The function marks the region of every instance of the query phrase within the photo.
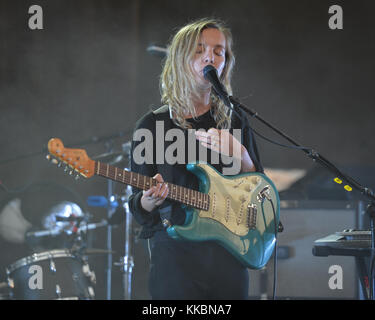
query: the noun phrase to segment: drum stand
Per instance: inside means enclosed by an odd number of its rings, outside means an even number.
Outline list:
[[[108,252],[107,259],[107,274],[106,272],[107,280],[107,291],[106,296],[107,300],[111,300],[111,292],[112,270],[112,226],[108,223],[107,230],[107,248]],[[108,193],[107,195],[109,200],[111,200],[113,196],[113,182],[109,180],[108,181]],[[107,213],[107,218],[110,219],[114,211],[114,209],[110,206],[108,206]]]
[[[107,280],[107,287],[106,298],[107,300],[111,300],[112,269],[112,226],[108,223],[107,230],[107,248],[108,252],[107,259],[107,270],[106,274]],[[107,189],[107,197],[109,203],[113,198],[113,182],[110,180],[108,180]],[[104,144],[106,145],[108,154],[111,154],[113,151],[113,140],[109,140]],[[107,213],[107,219],[109,220],[114,212],[114,208],[110,206],[108,206]]]
[[[132,192],[131,187],[128,185],[125,189],[125,195],[121,197],[118,202],[120,206],[124,208],[125,212],[125,233],[124,256],[120,258],[120,261],[113,264],[121,267],[123,284],[123,296],[124,300],[131,300],[131,294],[132,272],[134,265],[134,259],[132,255],[132,215],[129,209],[128,200]],[[107,299],[111,300],[111,294],[112,254],[108,253],[107,281]],[[111,241],[112,237],[112,228],[109,224],[107,235],[107,250],[112,253],[112,245]],[[124,155],[127,155],[129,164],[130,164],[130,150],[131,146],[130,141],[122,145],[122,150]],[[109,201],[116,201],[115,197],[113,193],[112,181],[108,181],[108,197]],[[108,212],[108,218],[109,220],[115,210],[109,205]],[[113,150],[109,150],[110,153]]]
[[[126,194],[124,204],[125,213],[126,217],[125,224],[125,240],[124,253],[124,257],[121,257],[120,262],[114,264],[121,267],[122,267],[123,287],[123,296],[124,300],[131,300],[131,292],[132,286],[131,288],[132,278],[132,272],[134,265],[134,259],[132,255],[132,236],[131,238],[132,232],[132,215],[129,209],[128,203],[128,199],[131,193],[131,187],[127,186],[126,190]]]
[[[124,208],[125,212],[125,245],[124,256],[119,260],[121,261],[113,264],[122,268],[123,278],[123,294],[125,300],[131,300],[131,290],[132,272],[134,265],[134,260],[131,254],[132,248],[131,244],[132,236],[132,216],[128,206],[128,199],[132,192],[131,187],[127,186],[125,190],[125,195],[118,201],[120,206]],[[107,300],[111,300],[112,265],[112,226],[108,223],[107,230],[107,248],[108,252],[107,261],[107,292],[106,296]],[[109,203],[117,201],[116,197],[113,192],[113,182],[108,179],[108,187],[107,198]],[[130,164],[130,150],[131,144],[128,142],[122,145],[122,154],[127,155]],[[116,208],[110,205],[109,204],[107,215],[108,221],[112,216]],[[109,140],[106,144],[108,151],[107,155],[113,153],[113,142]]]
[[[125,190],[124,204],[125,214],[125,236],[124,255],[121,259],[118,265],[122,267],[123,279],[123,296],[124,300],[131,300],[132,280],[132,273],[134,265],[134,259],[132,255],[133,248],[132,247],[133,242],[132,231],[132,215],[129,208],[128,202],[129,198],[132,193],[132,188],[128,185]],[[128,142],[124,144],[123,143],[122,148],[123,152],[127,155],[129,167],[131,162],[131,144],[132,143]]]

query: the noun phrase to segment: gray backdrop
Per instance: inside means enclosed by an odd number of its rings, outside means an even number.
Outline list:
[[[162,62],[161,58],[148,54],[145,49],[151,44],[166,45],[175,31],[190,20],[206,16],[219,17],[228,23],[234,35],[234,49],[237,60],[233,81],[234,93],[247,105],[255,109],[262,116],[302,144],[315,148],[334,163],[344,168],[372,168],[375,142],[373,137],[374,111],[374,22],[375,5],[373,1],[339,1],[275,0],[207,1],[85,0],[23,1],[0,0],[0,180],[11,192],[23,187],[20,193],[10,193],[0,189],[0,198],[3,205],[12,198],[29,194],[22,207],[22,214],[36,226],[40,222],[40,218],[54,202],[67,199],[77,202],[91,213],[93,222],[102,220],[107,214],[104,209],[86,207],[86,198],[90,195],[107,195],[107,183],[102,177],[76,181],[44,160],[44,150],[50,137],[59,137],[67,144],[82,144],[90,156],[106,153],[110,145],[104,142],[85,144],[97,137],[108,136],[122,132],[122,136],[112,140],[112,149],[120,152],[122,144],[130,140],[135,121],[151,107],[159,106],[160,100],[158,83]],[[315,164],[301,152],[278,147],[257,139],[263,165],[270,168],[313,168]],[[147,298],[147,253],[140,241],[137,245],[133,297],[137,299]],[[26,246],[13,244],[0,240],[1,281],[5,280],[4,267],[29,253]],[[331,30],[328,26],[328,7],[333,4],[341,5],[344,12],[344,30]],[[98,277],[97,298],[105,298],[105,256],[96,256],[91,258]],[[30,30],[28,26],[29,6],[37,4],[43,8],[44,30]],[[123,254],[123,224],[114,230],[113,241],[116,262]],[[114,266],[112,297],[121,298],[120,269]],[[106,248],[106,230],[95,231],[93,238],[93,247]],[[254,127],[269,137],[283,141],[253,120]],[[121,194],[123,186],[115,185],[115,194]],[[360,182],[369,175],[364,170]],[[36,188],[41,182],[44,188]]]

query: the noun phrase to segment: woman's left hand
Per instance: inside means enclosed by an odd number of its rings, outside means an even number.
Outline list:
[[[230,157],[234,157],[238,159],[242,158],[241,152],[244,147],[228,130],[221,130],[214,128],[210,128],[207,132],[203,131],[195,131],[196,138],[199,140],[204,147],[211,149],[219,153]]]
[[[220,130],[215,128],[210,128],[207,132],[203,131],[195,131],[196,139],[200,141],[203,146],[226,156],[233,157],[241,161],[241,165],[242,171],[254,171],[255,169],[254,165],[245,147],[230,133],[228,129],[224,129]]]

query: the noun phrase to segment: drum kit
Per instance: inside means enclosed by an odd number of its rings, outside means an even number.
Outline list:
[[[27,232],[24,240],[33,247],[33,254],[22,258],[7,266],[6,270],[7,282],[0,283],[0,299],[31,300],[78,300],[83,299],[88,300],[95,299],[95,291],[96,277],[95,272],[90,267],[88,261],[90,255],[107,255],[107,288],[106,299],[111,300],[112,265],[116,265],[121,268],[123,276],[123,297],[126,301],[131,299],[131,290],[132,270],[134,266],[134,260],[132,254],[132,216],[126,203],[131,193],[130,187],[125,189],[125,195],[119,196],[114,195],[112,182],[108,180],[108,192],[107,197],[89,197],[87,205],[104,207],[108,210],[107,218],[98,223],[90,223],[90,214],[84,212],[76,203],[64,201],[54,206],[42,219],[43,230]],[[119,224],[125,220],[125,240],[124,255],[119,262],[113,263],[112,258],[113,253],[112,246],[112,228],[114,224]],[[122,145],[122,152],[109,152],[93,158],[113,165],[120,165],[129,162],[130,148],[129,142]],[[89,248],[87,238],[88,231],[107,227],[107,249],[102,249]],[[114,217],[116,213],[119,217]]]

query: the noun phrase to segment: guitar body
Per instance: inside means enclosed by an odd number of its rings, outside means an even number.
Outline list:
[[[279,222],[279,198],[277,190],[271,180],[263,174],[257,173],[246,173],[228,177],[222,175],[211,166],[205,163],[190,163],[186,167],[199,178],[199,191],[190,189],[180,186],[169,184],[170,190],[167,198],[185,204],[186,218],[184,225],[175,225],[167,228],[168,234],[173,238],[194,241],[216,241],[236,257],[244,266],[254,269],[260,269],[267,263],[273,252],[276,242],[276,235]],[[155,179],[95,161],[89,158],[85,150],[65,148],[63,142],[57,138],[51,138],[48,143],[48,150],[53,157],[46,157],[55,164],[65,164],[70,173],[87,178],[97,175],[141,189],[146,190],[158,183]]]
[[[252,269],[259,269],[266,265],[272,254],[276,243],[275,230],[275,224],[277,229],[279,222],[279,198],[277,190],[271,180],[261,173],[246,173],[233,176],[223,176],[210,165],[202,163],[189,163],[186,168],[198,177],[200,191],[209,195],[209,207],[208,211],[185,207],[187,218],[184,225],[173,225],[166,229],[171,238],[193,241],[203,241],[212,240],[217,242],[230,252],[245,266]],[[267,198],[261,196],[266,192]]]

